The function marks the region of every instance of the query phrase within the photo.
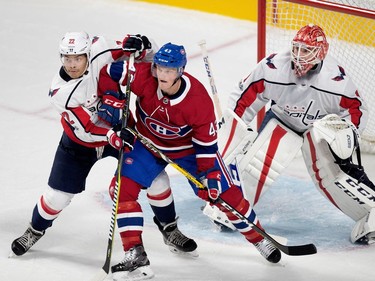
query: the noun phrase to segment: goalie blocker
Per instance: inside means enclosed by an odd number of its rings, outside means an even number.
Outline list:
[[[368,178],[360,162],[359,151],[357,153],[359,164],[353,163],[353,155],[358,145],[359,135],[354,125],[334,114],[328,115],[322,119],[315,122],[313,126],[301,136],[297,134],[282,124],[276,119],[271,119],[257,137],[254,132],[248,130],[244,122],[233,113],[227,110],[225,114],[225,126],[219,131],[219,146],[223,154],[224,160],[229,167],[236,184],[241,187],[246,197],[252,204],[256,204],[259,199],[267,190],[281,173],[290,163],[301,149],[308,171],[320,193],[339,209],[356,222],[351,235],[351,242],[368,243],[375,243],[375,186]]]

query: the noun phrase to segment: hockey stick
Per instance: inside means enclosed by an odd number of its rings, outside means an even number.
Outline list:
[[[206,42],[205,40],[201,40],[198,44],[200,46],[202,55],[210,85],[214,103],[216,110],[218,122],[218,128],[220,129],[225,120],[222,114],[222,112],[220,102],[218,95],[216,86],[211,68],[211,67],[208,55],[208,51],[206,47]],[[285,240],[287,239],[283,237],[279,237],[279,239]]]
[[[267,233],[256,225],[251,221],[239,212],[224,200],[219,197],[218,202],[240,219],[246,223],[251,225],[254,230],[270,241],[280,250],[286,254],[292,256],[310,255],[318,252],[314,244],[310,244],[291,246],[285,245],[280,243]],[[180,166],[172,160],[162,152],[154,145],[144,137],[134,130],[130,130],[137,136],[137,139],[148,149],[156,154],[167,163],[169,164],[177,170],[182,174],[189,180],[199,188],[203,189],[206,188],[196,177]]]
[[[106,256],[104,264],[102,268],[94,277],[91,281],[101,281],[105,279],[109,273],[112,253],[114,234],[118,208],[118,195],[120,190],[121,182],[121,174],[123,158],[124,150],[122,147],[119,152],[119,156],[117,168],[117,180],[116,185],[114,191],[114,195],[112,207],[110,227],[109,232],[109,236],[107,245]],[[130,109],[130,96],[131,92],[130,85],[134,72],[134,53],[132,53],[129,58],[127,65],[127,79],[126,88],[124,93],[126,101],[124,105],[122,117],[122,123],[121,127],[124,128],[127,126],[127,122]]]
[[[218,96],[216,85],[214,79],[209,60],[208,56],[208,52],[206,46],[206,40],[202,40],[198,43],[201,48],[202,56],[203,54],[203,59],[205,66],[205,67],[209,81],[211,87],[211,91],[213,96],[213,100],[214,102],[217,115],[218,123],[218,128],[222,127],[221,126],[225,121],[223,117],[219,99]]]

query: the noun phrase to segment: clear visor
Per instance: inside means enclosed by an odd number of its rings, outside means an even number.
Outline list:
[[[168,67],[160,65],[153,63],[152,66],[152,73],[154,77],[158,77],[158,73],[161,74],[171,76],[176,76],[177,78],[181,76],[183,72],[183,68],[181,67],[177,68],[173,67]]]
[[[86,53],[81,55],[61,55],[61,61],[64,66],[69,65],[75,64],[77,65],[81,65],[85,63],[86,63],[87,59]]]

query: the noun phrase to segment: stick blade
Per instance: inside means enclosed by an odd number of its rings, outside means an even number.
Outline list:
[[[105,280],[108,274],[104,269],[102,269],[91,279],[89,280],[92,281],[101,281]]]
[[[313,244],[307,244],[303,245],[291,246],[286,246],[282,245],[282,247],[278,247],[286,254],[292,256],[313,255],[312,254],[317,254],[317,249],[315,245]]]

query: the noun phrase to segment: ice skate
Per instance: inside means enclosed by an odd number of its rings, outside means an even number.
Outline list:
[[[375,243],[375,233],[373,232],[374,233],[370,233],[360,238],[356,241],[354,242],[362,245],[370,245]]]
[[[266,260],[272,263],[277,263],[279,262],[281,258],[281,254],[280,250],[275,247],[271,242],[265,239],[264,239],[259,242],[254,244],[254,245],[256,248],[264,258],[268,259]]]
[[[372,208],[368,214],[358,221],[357,222],[354,227],[351,234],[351,239],[352,243],[355,243],[367,245],[374,244],[375,242],[375,208]]]
[[[194,240],[187,237],[181,233],[177,226],[177,219],[173,222],[163,226],[157,219],[158,218],[154,217],[154,222],[158,227],[163,236],[164,243],[169,246],[170,251],[176,254],[189,256],[194,257],[198,257],[198,252],[196,251],[197,245]]]
[[[12,251],[15,255],[20,256],[26,253],[40,238],[44,235],[45,231],[38,231],[36,230],[30,225],[22,236],[18,238],[13,241],[11,247]]]
[[[137,245],[126,252],[123,261],[111,267],[113,281],[142,280],[151,279],[154,275],[154,274],[150,267],[150,262],[144,249],[143,245]]]

